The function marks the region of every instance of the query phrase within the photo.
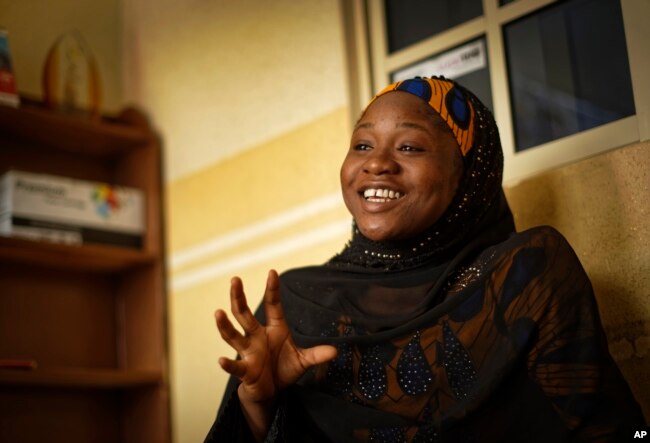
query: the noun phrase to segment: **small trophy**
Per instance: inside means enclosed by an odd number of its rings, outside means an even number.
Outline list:
[[[98,115],[100,111],[101,97],[99,75],[97,65],[93,56],[81,34],[77,31],[73,31],[64,34],[58,38],[48,54],[43,73],[44,98],[47,105],[52,108],[68,113]]]

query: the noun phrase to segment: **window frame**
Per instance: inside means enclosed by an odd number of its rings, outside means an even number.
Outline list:
[[[483,0],[483,15],[388,55],[384,5],[383,0],[341,0],[347,49],[350,90],[350,106],[353,120],[357,117],[374,93],[389,82],[391,73],[478,37],[485,36],[495,119],[499,127],[504,155],[504,184],[508,185],[536,174],[629,144],[650,139],[650,52],[644,46],[644,42],[650,41],[650,30],[644,18],[650,16],[650,2],[643,0],[620,0],[622,10],[636,114],[610,123],[516,152],[503,33],[503,25],[561,0],[520,0],[500,7],[497,0]]]

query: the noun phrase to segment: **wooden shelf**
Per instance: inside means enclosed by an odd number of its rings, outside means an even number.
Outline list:
[[[156,261],[155,253],[145,252],[140,250],[114,246],[89,244],[85,245],[69,245],[0,236],[0,263],[7,262],[45,266],[58,269],[85,270],[103,272],[112,272],[125,270]]]
[[[161,371],[143,370],[94,369],[86,368],[39,368],[31,370],[11,369],[0,369],[0,385],[43,387],[58,387],[104,389],[124,389],[159,385],[164,380]]]
[[[23,140],[30,140],[30,143],[51,147],[74,153],[81,153],[85,155],[108,156],[119,154],[147,144],[151,134],[141,127],[118,124],[116,119],[109,120],[96,117],[63,114],[50,111],[41,106],[27,105],[16,108],[5,106],[0,106],[0,133],[11,134],[11,138]]]

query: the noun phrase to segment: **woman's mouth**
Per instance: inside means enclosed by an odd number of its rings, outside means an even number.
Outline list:
[[[401,192],[385,188],[369,188],[363,191],[363,196],[366,201],[377,203],[382,203],[386,202],[390,200],[396,200],[402,197],[405,194],[399,193]]]

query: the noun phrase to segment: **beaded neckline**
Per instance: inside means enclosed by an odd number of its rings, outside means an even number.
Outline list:
[[[359,266],[365,268],[381,270],[401,270],[414,267],[429,260],[443,251],[444,247],[439,244],[440,231],[432,228],[416,238],[407,241],[381,242],[372,241],[361,234],[357,227],[353,226],[352,238],[341,253],[332,258],[329,263],[338,267],[346,267]]]

